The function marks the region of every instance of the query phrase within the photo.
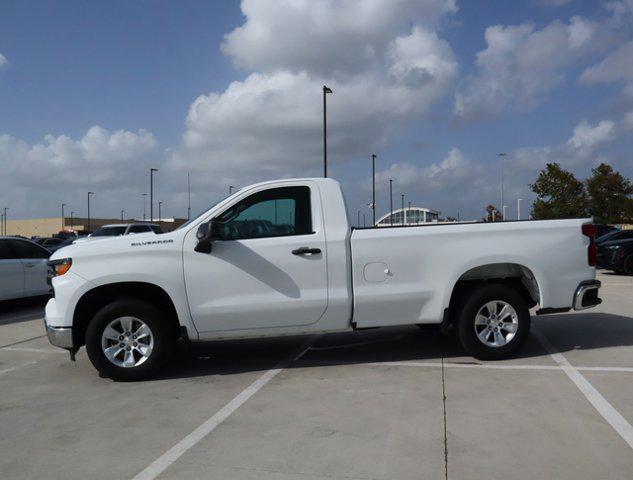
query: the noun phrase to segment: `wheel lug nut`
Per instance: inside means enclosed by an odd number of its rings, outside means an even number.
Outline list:
[[[136,339],[138,337],[135,335],[133,335],[133,339]]]
[[[137,342],[134,342],[133,345],[135,347],[139,346],[138,345]]]
[[[121,349],[122,348],[125,346],[122,342],[120,345]]]
[[[119,335],[119,340],[123,340],[124,337],[121,335],[120,337]]]
[[[126,350],[129,351],[131,350],[131,347],[127,346],[129,347],[126,347]]]

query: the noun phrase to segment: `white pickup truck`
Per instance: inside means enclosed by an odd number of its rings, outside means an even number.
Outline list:
[[[197,341],[348,331],[374,327],[414,324],[437,324],[445,331],[454,331],[467,352],[480,359],[505,359],[524,343],[530,327],[530,308],[538,306],[537,314],[588,308],[600,303],[595,272],[594,228],[588,219],[410,226],[351,229],[340,184],[329,178],[281,180],[256,184],[240,190],[173,232],[162,234],[142,234],[68,246],[55,252],[49,262],[54,295],[46,305],[45,322],[50,343],[69,350],[72,357],[83,344],[93,365],[104,375],[117,379],[137,379],[157,372],[168,360],[176,340]]]

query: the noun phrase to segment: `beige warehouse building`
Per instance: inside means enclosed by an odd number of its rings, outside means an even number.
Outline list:
[[[50,218],[22,219],[13,220],[8,218],[6,225],[7,235],[16,235],[28,238],[35,237],[49,237],[57,234],[63,230],[67,231],[84,232],[88,230],[88,219],[80,217],[52,217]],[[152,223],[160,225],[163,231],[167,232],[175,229],[187,221],[186,219],[170,218],[152,222],[146,221],[145,222],[133,219],[126,219],[122,221],[120,218],[116,219],[90,218],[90,229],[93,231],[102,226],[110,224],[133,223]]]

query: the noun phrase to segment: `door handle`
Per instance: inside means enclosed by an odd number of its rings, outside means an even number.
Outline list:
[[[293,250],[292,249],[292,254],[297,255],[304,255],[319,254],[321,253],[321,249],[317,248],[301,247],[300,248]]]

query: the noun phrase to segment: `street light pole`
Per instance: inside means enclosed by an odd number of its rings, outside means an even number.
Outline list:
[[[146,221],[146,201],[147,193],[142,193],[143,199],[143,221]]]
[[[375,174],[375,165],[376,155],[372,153],[372,206],[373,222],[372,226],[375,226],[376,220],[376,197],[375,193],[376,189]]]
[[[500,185],[501,201],[500,205],[501,205],[503,210],[504,200],[504,176],[503,161],[503,157],[507,156],[507,154],[503,152],[497,154],[500,160]],[[505,221],[505,216],[504,219]]]
[[[187,175],[188,195],[188,204],[187,215],[187,219],[190,220],[191,214],[191,198],[190,179],[190,175],[188,171]]]
[[[324,85],[323,86],[323,166],[324,178],[327,178],[327,106],[326,97],[328,93],[331,94],[334,92],[331,89]]]
[[[405,194],[401,194],[401,202],[402,220],[402,224],[405,225],[405,215],[404,202]]]
[[[523,199],[519,198],[517,200],[517,220],[520,220],[521,218],[520,210],[521,206],[521,202],[522,200]]]
[[[150,168],[150,221],[153,221],[153,173],[158,171],[158,169],[154,168]]]
[[[124,211],[122,208],[121,213],[121,221],[124,221]]]
[[[87,231],[90,232],[91,232],[91,226],[90,207],[90,196],[95,194],[93,193],[95,192],[87,192],[87,222],[88,220]]]
[[[158,212],[158,222],[162,221],[161,220],[161,211],[162,203],[164,202],[159,201],[158,204],[159,209]]]
[[[506,213],[507,205],[503,205],[502,208],[502,220],[505,221],[506,221]]]
[[[64,217],[64,209],[66,205],[67,204],[63,203],[61,205],[61,212],[62,218],[61,223],[62,229],[63,231],[65,226]]]
[[[393,225],[393,195],[392,188],[393,180],[391,179],[389,179],[390,199],[390,225]]]
[[[7,235],[8,231],[8,227],[7,222],[8,219],[7,214],[8,207],[4,207],[4,214],[3,218],[4,224],[4,235]]]

